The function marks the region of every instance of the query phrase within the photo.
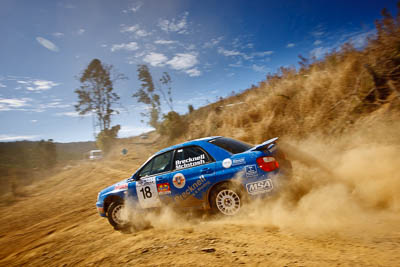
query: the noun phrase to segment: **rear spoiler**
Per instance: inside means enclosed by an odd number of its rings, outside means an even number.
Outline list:
[[[274,147],[275,146],[275,142],[280,138],[276,137],[271,139],[270,139],[266,141],[261,144],[259,144],[251,148],[250,151],[253,151],[258,150],[258,151],[270,149]]]

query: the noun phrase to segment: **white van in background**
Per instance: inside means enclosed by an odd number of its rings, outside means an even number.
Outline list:
[[[89,159],[92,160],[102,159],[103,157],[102,150],[91,150],[90,153]]]

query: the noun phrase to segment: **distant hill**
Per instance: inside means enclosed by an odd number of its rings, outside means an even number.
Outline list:
[[[81,142],[61,143],[57,143],[56,141],[57,156],[59,161],[69,160],[84,159],[88,158],[88,152],[91,150],[97,149],[95,142],[91,141],[87,141],[89,142]]]
[[[36,176],[40,176],[49,169],[53,167],[57,164],[62,164],[68,161],[86,159],[89,157],[88,152],[96,148],[95,142],[83,142],[61,143],[55,143],[47,141],[18,141],[14,142],[0,142],[0,194],[9,191],[10,187],[20,184],[23,180],[23,184],[27,184],[33,181]]]

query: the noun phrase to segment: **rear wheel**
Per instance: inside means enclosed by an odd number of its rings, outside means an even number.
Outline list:
[[[124,216],[123,212],[124,206],[123,202],[119,201],[115,202],[112,202],[109,207],[107,213],[108,220],[111,225],[117,230],[122,230],[128,227],[128,219]]]
[[[239,189],[232,185],[228,184],[223,184],[216,187],[212,192],[210,201],[211,207],[214,212],[217,213],[230,216],[234,215],[238,213],[241,207],[242,203],[242,195]]]

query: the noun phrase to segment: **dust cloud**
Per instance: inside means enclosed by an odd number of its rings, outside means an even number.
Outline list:
[[[207,219],[207,214],[197,211],[186,211],[178,210],[172,206],[165,205],[160,209],[146,209],[144,210],[137,207],[139,204],[131,199],[128,199],[122,212],[122,218],[130,224],[126,232],[129,233],[136,232],[153,228],[158,229],[182,229],[191,231],[193,225],[196,225]]]
[[[278,177],[274,178],[274,184],[279,188],[278,193],[272,196],[245,203],[240,214],[233,217],[222,217],[202,215],[195,213],[180,213],[172,207],[164,207],[159,211],[137,212],[129,202],[125,211],[132,225],[131,231],[138,231],[150,228],[162,229],[200,227],[209,227],[215,224],[234,224],[254,226],[273,226],[285,231],[297,232],[314,235],[323,232],[342,234],[364,234],[369,235],[378,234],[384,231],[389,232],[394,230],[399,231],[400,211],[400,138],[397,134],[400,125],[381,125],[377,126],[377,131],[361,127],[345,137],[338,138],[323,136],[314,136],[302,141],[292,142],[287,141],[283,146],[293,165],[293,175],[290,181],[282,183]],[[386,130],[381,127],[391,127]]]
[[[278,195],[267,199],[262,199],[248,204],[241,215],[233,220],[237,223],[247,223],[263,225],[273,225],[285,230],[295,231],[310,234],[317,234],[323,232],[346,234],[353,234],[370,235],[393,231],[399,231],[400,213],[400,150],[400,129],[399,124],[385,124],[381,123],[370,129],[370,125],[358,128],[344,137],[338,138],[323,136],[314,136],[306,140],[284,145],[285,149],[293,164],[293,176],[290,182],[280,184],[277,177],[274,183],[281,187]]]

